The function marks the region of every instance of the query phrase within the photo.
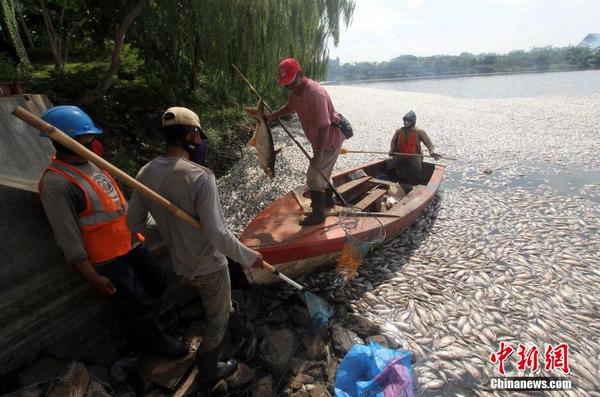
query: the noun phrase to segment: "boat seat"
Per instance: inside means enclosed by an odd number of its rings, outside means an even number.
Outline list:
[[[390,181],[374,178],[372,178],[369,182],[374,184],[381,185],[386,189],[394,185],[396,185],[396,182]]]
[[[358,208],[361,210],[365,210],[378,200],[386,193],[386,189],[378,189],[380,188],[376,189],[371,192],[359,202],[354,206]]]
[[[373,178],[369,176],[365,176],[350,181],[336,187],[336,189],[339,193],[343,195],[343,194],[351,191]]]

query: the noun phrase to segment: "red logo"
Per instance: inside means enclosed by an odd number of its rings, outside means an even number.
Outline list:
[[[569,357],[568,358],[569,348],[568,344],[562,343],[555,346],[547,344],[544,351],[544,369],[547,371],[555,371],[560,370],[567,375],[570,371],[568,363]],[[516,367],[518,371],[523,372],[528,369],[533,373],[537,372],[540,368],[540,364],[539,360],[540,352],[537,346],[532,346],[528,348],[526,345],[519,343],[517,347],[517,353],[518,359],[516,363]],[[498,373],[505,376],[505,362],[515,350],[504,342],[500,342],[499,349],[490,355],[490,361],[498,366]]]
[[[492,353],[490,359],[492,363],[498,363],[498,370],[500,374],[504,375],[505,373],[504,363],[508,358],[514,351],[513,347],[507,346],[504,342],[500,342],[500,347],[498,351],[494,353]]]

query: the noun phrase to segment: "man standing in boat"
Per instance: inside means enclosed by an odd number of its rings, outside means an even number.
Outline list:
[[[333,106],[331,99],[325,89],[317,82],[303,75],[302,68],[296,59],[292,58],[282,60],[278,67],[279,73],[278,84],[288,89],[288,103],[278,110],[266,116],[268,122],[273,121],[288,114],[296,112],[305,134],[313,149],[313,154],[307,173],[307,183],[310,192],[312,212],[299,223],[303,226],[317,225],[325,221],[325,208],[333,208],[333,191],[318,170],[331,181],[331,175],[345,137],[337,125],[340,119]]]
[[[199,164],[202,139],[206,137],[196,113],[186,108],[172,107],[165,112],[162,119],[162,130],[167,146],[166,152],[143,167],[135,178],[198,220],[204,229],[199,230],[172,215],[168,210],[141,195],[137,191],[133,193],[127,216],[127,224],[132,230],[143,231],[147,225],[149,212],[155,221],[159,231],[169,250],[173,269],[183,282],[194,287],[201,298],[205,315],[204,334],[196,359],[196,364],[199,371],[199,382],[208,383],[231,375],[238,366],[234,361],[218,362],[232,307],[230,281],[227,256],[244,266],[263,267],[261,254],[245,246],[235,237],[226,224],[217,189],[215,176],[211,170]]]
[[[425,145],[431,156],[437,160],[441,157],[434,152],[434,146],[424,130],[416,128],[416,115],[413,111],[409,111],[403,118],[404,127],[396,130],[391,141],[390,152],[391,157],[387,162],[387,169],[393,171],[399,179],[420,180],[422,173],[422,166],[423,160],[421,148],[421,142]],[[396,155],[393,153],[403,153],[416,155],[418,156],[408,156]]]

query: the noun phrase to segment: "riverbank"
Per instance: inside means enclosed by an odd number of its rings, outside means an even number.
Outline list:
[[[567,67],[565,68],[558,68],[550,70],[533,70],[529,69],[501,72],[478,73],[456,74],[425,76],[398,77],[394,78],[368,79],[346,80],[324,81],[320,84],[327,85],[344,85],[365,84],[379,82],[415,81],[422,80],[432,80],[447,79],[469,77],[499,76],[508,75],[533,74],[555,73],[588,70],[585,69],[571,67]]]

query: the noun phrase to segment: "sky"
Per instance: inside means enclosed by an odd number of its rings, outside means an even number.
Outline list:
[[[457,55],[464,51],[476,54],[489,52],[504,53],[517,49],[528,50],[535,47],[551,46],[560,47],[577,44],[589,33],[600,33],[600,0],[355,0],[356,6],[350,27],[341,29],[339,46],[335,48],[332,39],[329,44],[330,58],[340,57],[340,62],[387,61],[400,55],[410,54],[419,56],[440,55]]]

